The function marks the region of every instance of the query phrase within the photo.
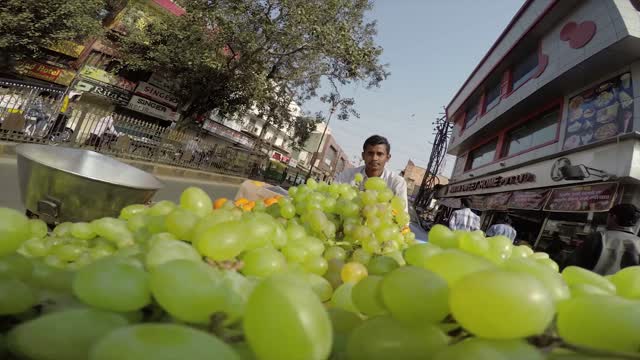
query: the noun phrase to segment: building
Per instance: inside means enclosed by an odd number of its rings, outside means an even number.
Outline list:
[[[625,0],[527,0],[446,107],[447,118],[455,124],[447,153],[457,157],[450,184],[436,194],[444,208],[457,208],[461,197],[471,197],[474,208],[481,213],[482,227],[486,230],[497,212],[508,212],[513,220],[520,241],[527,241],[542,251],[553,245],[566,249],[570,246],[558,242],[583,238],[605,224],[607,210],[617,202],[632,202],[640,206],[640,167],[634,165],[640,163],[640,115],[638,96],[640,92],[640,2]]]
[[[319,123],[315,130],[310,136],[304,147],[304,151],[308,152],[307,158],[313,159],[315,153],[312,176],[320,180],[331,181],[338,174],[347,168],[352,167],[349,157],[340,146],[332,133],[331,129],[326,127],[326,123]]]
[[[414,163],[412,160],[408,160],[407,164],[401,174],[405,180],[407,184],[407,193],[410,198],[414,198],[417,196],[426,173],[426,169],[416,165]],[[433,185],[444,185],[448,184],[449,180],[448,178],[440,175],[436,175],[437,179],[436,183]]]

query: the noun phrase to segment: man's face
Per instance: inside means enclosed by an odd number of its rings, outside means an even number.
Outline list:
[[[379,145],[367,146],[362,154],[366,169],[376,171],[382,171],[389,160],[391,156],[387,151],[386,145],[382,144]]]

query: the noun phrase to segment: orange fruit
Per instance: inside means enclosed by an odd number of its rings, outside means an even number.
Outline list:
[[[229,200],[226,198],[219,198],[214,201],[214,209],[219,209]]]
[[[251,201],[241,206],[241,208],[245,211],[251,211],[255,206],[255,201]]]
[[[270,198],[268,198],[264,199],[264,203],[267,207],[272,205],[278,202],[278,201],[279,200],[274,197]]]
[[[241,199],[237,199],[234,204],[239,207],[241,207],[246,204],[249,203],[249,200],[245,198],[239,198]]]
[[[410,232],[410,228],[407,226],[406,226],[402,228],[401,232],[403,235],[409,232]]]

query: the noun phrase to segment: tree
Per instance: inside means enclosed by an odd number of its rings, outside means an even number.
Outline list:
[[[108,6],[105,0],[50,0],[46,1],[4,0],[0,8],[0,55],[0,67],[10,66],[9,57],[15,60],[38,57],[43,48],[47,48],[64,40],[82,40],[87,37],[99,34],[101,30],[101,18],[108,15]]]
[[[290,108],[292,101],[301,104],[313,98],[329,99],[330,94],[318,94],[324,79],[332,83],[332,93],[341,86],[353,83],[361,83],[368,88],[378,86],[387,76],[386,66],[380,63],[382,48],[375,43],[376,23],[365,20],[365,15],[372,7],[372,0],[184,0],[180,2],[188,11],[182,16],[162,16],[130,29],[126,36],[121,36],[116,43],[124,63],[131,69],[161,72],[176,84],[173,90],[189,105],[187,114],[204,113],[215,108],[223,116],[241,114],[250,110],[265,118],[270,125],[287,129],[293,127],[304,139],[304,129],[315,129],[315,124],[309,125],[308,118],[293,113]],[[345,120],[350,112],[345,110],[341,118]],[[343,101],[351,107],[354,101]]]

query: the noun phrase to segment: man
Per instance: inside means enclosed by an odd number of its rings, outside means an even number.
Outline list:
[[[509,216],[505,214],[500,214],[497,218],[494,224],[488,229],[486,233],[487,237],[497,236],[499,235],[508,237],[512,242],[515,240],[517,233],[515,229],[511,225],[511,220]]]
[[[640,218],[640,210],[635,206],[631,204],[618,204],[610,209],[607,221],[607,227],[605,231],[597,232],[587,239],[583,245],[576,252],[576,265],[589,269],[601,275],[611,275],[623,268],[640,264],[639,253],[640,255],[640,237],[636,236],[635,228]]]
[[[468,198],[462,198],[461,201],[462,208],[453,212],[450,219],[449,224],[449,228],[452,230],[457,230],[474,231],[480,229],[480,217],[474,213],[470,210],[471,204],[471,200]]]
[[[408,211],[407,190],[407,185],[404,178],[386,169],[385,166],[391,157],[390,150],[390,144],[386,138],[378,135],[373,135],[364,141],[362,155],[365,165],[358,167],[345,170],[336,177],[335,183],[348,183],[355,185],[354,177],[357,173],[362,174],[364,180],[360,186],[363,188],[364,181],[370,177],[379,177],[383,179],[396,196],[405,201],[405,211]]]

